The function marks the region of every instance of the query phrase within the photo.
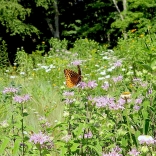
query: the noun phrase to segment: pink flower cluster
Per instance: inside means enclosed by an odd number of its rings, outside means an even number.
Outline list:
[[[92,132],[90,130],[89,132],[84,134],[84,138],[92,138],[93,136]]]
[[[101,87],[105,90],[107,91],[110,86],[111,85],[107,82],[108,83],[104,83]]]
[[[17,95],[13,97],[13,100],[18,103],[23,103],[28,101],[29,99],[30,101],[30,95],[27,94],[22,96]]]
[[[11,87],[6,87],[3,91],[2,90],[3,94],[13,93],[17,93],[19,90],[16,88]]]
[[[139,143],[142,144],[147,144],[148,145],[156,143],[155,142],[154,138],[152,136],[146,135],[140,135],[138,138]]]
[[[74,92],[71,92],[67,91],[63,93],[63,96],[74,96]]]
[[[118,77],[114,77],[112,78],[115,84],[116,83],[122,81],[123,77],[124,76],[119,75]]]
[[[71,63],[75,66],[76,66],[81,64],[82,62],[82,60],[76,60]]]
[[[117,145],[116,147],[112,149],[112,151],[107,154],[103,153],[102,156],[122,156],[122,154],[120,154],[121,150]]]
[[[96,87],[98,85],[95,80],[91,81],[87,82],[89,83],[81,82],[79,83],[79,87],[83,89],[89,88],[92,89]]]
[[[113,64],[115,65],[113,66],[118,67],[122,66],[122,61],[120,60],[116,60],[118,61]]]
[[[134,147],[132,150],[127,153],[131,156],[139,156],[140,152],[138,152]]]
[[[37,134],[36,133],[32,134],[30,138],[30,142],[33,142],[35,144],[40,144],[41,145],[47,142],[51,142],[50,137],[46,135],[41,132]]]
[[[93,104],[97,105],[95,106],[100,108],[103,107],[107,107],[107,105],[110,110],[122,110],[124,109],[124,105],[126,102],[124,99],[120,98],[120,99],[116,101],[115,98],[110,97],[106,96],[101,96],[97,97],[93,97],[95,98],[90,97],[87,99],[93,102]]]

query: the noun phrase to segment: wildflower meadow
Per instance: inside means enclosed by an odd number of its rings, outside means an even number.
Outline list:
[[[67,47],[68,41],[51,38],[49,41],[50,47],[49,51],[45,53],[45,42],[35,51],[31,54],[27,54],[21,47],[17,51],[15,60],[13,66],[4,66],[0,72],[0,95],[1,99],[0,110],[0,155],[7,156],[75,156],[156,156],[156,123],[156,98],[156,79],[155,75],[156,71],[156,49],[155,36],[148,35],[135,37],[130,33],[127,40],[120,39],[117,46],[113,49],[108,49],[106,44],[101,45],[93,40],[83,39],[76,40],[72,48],[68,50]],[[66,79],[64,73],[64,69],[69,69],[77,73],[77,65],[80,65],[82,79],[78,84],[71,88],[66,87]]]

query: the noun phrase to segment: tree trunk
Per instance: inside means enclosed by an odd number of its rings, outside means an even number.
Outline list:
[[[127,0],[123,0],[123,10],[126,11],[127,9]]]
[[[54,31],[55,33],[52,23],[51,25],[51,20],[48,18],[46,18],[47,23],[52,34],[54,37]]]
[[[120,10],[117,4],[116,0],[112,0],[117,10],[122,21],[124,21],[124,19],[126,15],[126,14],[124,16],[122,15]],[[127,0],[123,0],[123,11],[125,11],[126,13],[127,8]],[[122,30],[122,32],[125,40],[127,38],[127,34],[125,29]]]
[[[55,28],[54,37],[56,38],[60,38],[59,31],[59,17],[58,4],[58,0],[54,0],[53,7],[54,5],[55,13]]]
[[[53,5],[55,12],[54,23],[55,29],[52,24],[52,20],[50,18],[46,18],[47,23],[51,32],[55,39],[56,38],[60,38],[59,31],[59,15],[58,6],[57,2],[59,1],[55,0],[54,0]]]

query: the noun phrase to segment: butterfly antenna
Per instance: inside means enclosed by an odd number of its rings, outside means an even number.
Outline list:
[[[78,69],[78,74],[81,75],[81,72],[80,65],[77,65]]]

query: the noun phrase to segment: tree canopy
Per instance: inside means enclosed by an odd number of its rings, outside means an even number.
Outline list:
[[[12,0],[8,1],[4,0],[0,0],[0,14],[1,12],[0,21],[0,26],[1,30],[0,35],[1,41],[5,40],[8,46],[9,52],[11,54],[15,52],[18,47],[24,47],[26,51],[30,53],[35,49],[37,44],[39,44],[43,41],[47,41],[52,37],[62,39],[67,39],[71,45],[76,39],[81,38],[88,38],[99,42],[100,43],[106,43],[111,47],[115,46],[120,36],[126,38],[128,31],[135,31],[138,35],[146,33],[150,30],[151,33],[155,33],[156,29],[155,28],[156,13],[155,8],[156,4],[155,0],[148,0],[144,1],[140,0],[98,0],[72,0],[68,1],[62,0],[37,0],[33,1],[27,0]]]

